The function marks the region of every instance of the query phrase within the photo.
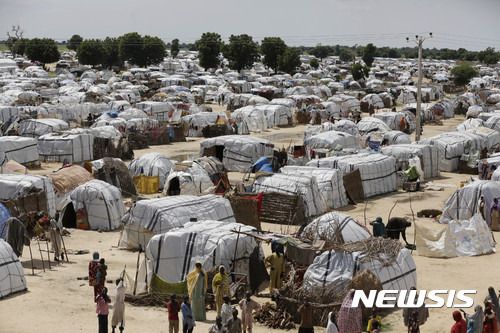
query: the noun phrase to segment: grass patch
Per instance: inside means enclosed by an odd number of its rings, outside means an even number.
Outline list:
[[[0,43],[0,51],[9,51],[9,50],[6,44]]]

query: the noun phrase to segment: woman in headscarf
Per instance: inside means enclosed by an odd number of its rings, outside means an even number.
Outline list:
[[[89,285],[94,287],[94,300],[95,300],[97,296],[101,293],[103,285],[97,282],[97,272],[100,266],[100,260],[99,258],[100,256],[98,252],[94,252],[93,254],[93,258],[94,259],[89,262],[88,270],[89,280]]]
[[[493,201],[490,206],[490,210],[491,222],[490,229],[493,231],[500,231],[500,205],[498,202],[498,198],[494,198]]]
[[[488,301],[492,303],[492,310],[496,316],[498,321],[499,309],[500,309],[499,300],[495,292],[495,290],[491,285],[488,289],[488,294],[485,300],[485,302],[489,302]]]
[[[339,332],[344,333],[362,333],[362,311],[361,307],[351,307],[353,297],[355,290],[351,289],[348,293],[343,302],[339,311],[338,316],[338,328]]]
[[[272,254],[265,258],[265,262],[266,268],[270,268],[270,286],[269,284],[270,295],[273,296],[274,294],[274,289],[279,289],[281,288],[284,275],[285,265],[285,260],[281,244],[276,244],[275,249]]]
[[[496,323],[496,317],[492,310],[488,305],[485,309],[485,313],[483,327],[483,332],[481,333],[498,333],[498,328],[495,328],[495,325],[498,326]]]
[[[498,327],[498,316],[496,312],[494,310],[494,303],[490,300],[486,300],[485,303],[485,313],[489,310],[490,313],[487,316],[485,314],[485,319],[486,319],[486,317],[494,319],[492,320],[493,332],[497,333],[499,332]]]
[[[451,329],[451,333],[467,333],[467,325],[460,312],[459,310],[453,312],[453,319],[455,320],[455,324],[453,325]]]
[[[468,325],[468,327],[470,327],[469,323],[470,321],[474,321],[474,330],[470,332],[473,333],[482,333],[483,329],[483,320],[484,316],[483,309],[481,305],[476,305],[474,314],[470,315],[466,314],[462,309],[461,311],[463,312]]]
[[[207,286],[208,277],[205,271],[202,267],[202,262],[196,262],[194,270],[187,274],[187,284],[188,292],[191,302],[191,307],[195,321],[206,321],[206,314],[205,301]]]
[[[219,273],[216,274],[212,282],[212,289],[214,293],[217,311],[217,316],[220,316],[221,314],[222,305],[224,304],[223,296],[225,295],[230,296],[229,280],[224,266],[222,264],[219,268]]]

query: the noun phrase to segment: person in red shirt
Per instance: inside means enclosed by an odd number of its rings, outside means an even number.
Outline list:
[[[456,322],[452,327],[451,332],[452,333],[467,333],[467,325],[460,312],[461,311],[454,311],[453,313],[453,317]]]
[[[103,286],[102,292],[96,297],[95,301],[97,304],[96,308],[96,312],[98,315],[99,333],[108,333],[108,320],[109,308],[108,303],[112,302],[111,301],[111,300],[107,294],[107,288]]]
[[[169,324],[169,333],[173,333],[171,332],[178,333],[179,331],[179,319],[178,314],[181,309],[180,304],[177,302],[175,293],[170,296],[170,300],[167,305]]]

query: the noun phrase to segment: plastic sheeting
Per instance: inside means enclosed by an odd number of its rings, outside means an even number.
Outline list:
[[[358,130],[362,135],[366,134],[370,132],[378,132],[385,133],[390,131],[391,129],[386,123],[381,120],[376,118],[370,117],[366,117],[357,123]]]
[[[94,139],[93,135],[87,134],[65,134],[61,135],[47,134],[38,138],[38,148],[40,159],[45,162],[62,162],[66,159],[68,163],[76,163],[93,160],[93,143]]]
[[[312,221],[305,227],[300,236],[303,237],[315,239],[336,240],[337,232],[338,230],[342,236],[343,243],[349,243],[358,241],[372,237],[371,233],[366,228],[351,217],[345,214],[338,212],[330,212],[319,217]]]
[[[332,130],[326,132],[315,135],[304,140],[304,144],[310,149],[316,150],[318,149],[337,150],[341,150],[351,148],[355,148],[359,147],[358,138],[347,133],[334,131]]]
[[[427,179],[437,177],[440,175],[439,167],[440,157],[438,148],[436,146],[415,144],[395,144],[397,145],[386,146],[381,149],[381,153],[385,155],[396,157],[396,169],[406,170],[410,167],[409,160],[415,156],[419,157],[423,167],[424,173],[424,178]]]
[[[485,198],[485,214],[488,225],[491,225],[491,217],[489,213],[489,208],[495,197],[500,197],[500,182],[484,180],[476,180],[461,188],[457,189],[445,203],[443,211],[439,223],[448,223],[454,220],[463,220],[470,219],[477,212],[479,200],[482,194]]]
[[[169,172],[165,182],[163,193],[167,195],[169,194],[170,186],[175,178],[179,183],[179,194],[183,195],[206,194],[214,193],[215,187],[208,173],[200,164],[193,162],[189,162],[191,166],[182,171],[180,170],[177,171],[173,169]]]
[[[268,127],[268,121],[266,115],[264,111],[253,106],[246,106],[235,110],[231,116],[231,119],[237,122],[241,121],[246,123],[249,131],[254,132],[259,132],[266,131]]]
[[[42,135],[67,129],[70,127],[65,121],[58,119],[46,119],[29,119],[22,121],[19,125],[18,134],[19,136],[38,137],[42,136]]]
[[[206,139],[200,142],[200,156],[214,156],[222,160],[225,167],[228,171],[246,171],[261,157],[274,157],[274,144],[267,140],[250,136],[232,135],[220,136],[219,137]],[[216,152],[218,147],[223,148],[222,157]],[[209,152],[211,149],[215,150],[214,154]]]
[[[353,121],[346,119],[342,119],[337,122],[333,124],[332,129],[336,131],[343,132],[350,134],[354,136],[358,136],[359,135],[359,131],[357,125]]]
[[[131,176],[137,176],[144,175],[150,177],[159,176],[159,190],[163,190],[166,178],[168,174],[174,165],[168,158],[163,155],[159,153],[149,153],[133,159],[128,166]]]
[[[309,266],[304,276],[303,288],[312,296],[321,296],[335,289],[340,290],[346,287],[356,273],[361,272],[367,269],[374,273],[379,279],[384,290],[408,290],[412,287],[416,287],[417,283],[416,265],[409,251],[405,248],[400,250],[395,261],[389,266],[385,266],[382,262],[375,260],[364,263],[360,263],[366,255],[362,252],[354,252],[350,253],[336,252],[332,250],[327,251],[316,257],[312,265]]]
[[[150,238],[155,234],[163,233],[175,228],[180,227],[189,222],[192,217],[198,220],[213,220],[229,222],[236,222],[229,200],[212,194],[209,195],[197,196],[182,195],[162,198],[141,200],[136,202],[129,211],[122,219],[125,225],[120,238],[119,244],[119,248],[126,249],[138,249],[140,243],[144,249]]]
[[[307,166],[311,166],[323,168],[333,168],[341,170],[344,175],[353,171],[359,169],[365,197],[369,197],[394,191],[396,190],[396,159],[391,156],[387,156],[380,154],[373,154],[363,153],[361,154],[331,157],[313,160],[307,163]]]
[[[484,125],[484,124],[483,120],[474,118],[471,118],[466,120],[455,128],[455,131],[462,131],[476,128]]]
[[[215,112],[201,112],[195,114],[183,116],[181,119],[181,123],[188,129],[186,136],[193,137],[203,137],[202,129],[206,126],[213,124],[216,124],[220,116],[223,120],[227,120],[224,114]]]
[[[174,283],[184,281],[187,274],[193,270],[196,262],[200,261],[207,272],[223,264],[229,272],[235,272],[249,275],[249,256],[258,244],[253,236],[238,234],[232,231],[253,232],[255,228],[242,224],[208,220],[202,220],[197,222],[186,223],[183,227],[152,237],[146,248],[146,255],[149,261],[150,268],[147,272],[154,272],[167,282]]]
[[[372,118],[378,119],[384,122],[390,129],[399,131],[402,130],[400,123],[401,119],[405,118],[405,119],[408,124],[411,123],[411,119],[406,119],[407,115],[401,112],[383,112],[379,113],[373,114]],[[416,127],[414,125],[409,128],[412,130]],[[414,124],[414,122],[414,117],[413,119],[412,119]]]
[[[383,139],[383,140],[387,140],[387,144],[389,145],[400,144],[411,144],[411,140],[409,135],[400,131],[394,130],[396,131],[390,131],[384,134]]]
[[[446,258],[482,255],[496,252],[495,244],[488,226],[479,214],[475,214],[470,220],[452,221],[440,230],[435,231],[427,229],[416,223],[416,243],[419,255],[423,256],[439,258]]]
[[[329,209],[339,208],[348,204],[346,193],[343,183],[341,171],[336,169],[319,168],[303,166],[285,166],[280,169],[280,172],[284,174],[299,175],[307,175],[314,176],[318,185],[318,189],[323,195]]]
[[[16,292],[23,291],[27,289],[26,281],[22,264],[10,245],[2,239],[0,239],[0,299],[8,295]]]
[[[13,160],[21,164],[26,165],[32,163],[38,162],[39,158],[38,148],[37,143],[37,139],[33,138],[22,137],[12,136],[5,136],[0,138],[0,166],[6,163],[11,160]]]
[[[304,210],[305,217],[316,216],[324,213],[327,209],[326,201],[323,195],[320,191],[315,177],[310,175],[274,174],[270,176],[262,175],[255,180],[253,187],[253,192],[257,193],[264,192],[274,192],[292,195],[300,194],[303,200]]]

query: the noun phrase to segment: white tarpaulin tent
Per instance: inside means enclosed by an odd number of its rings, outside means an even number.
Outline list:
[[[447,258],[482,255],[496,252],[495,244],[488,226],[482,218],[480,214],[475,214],[470,220],[452,221],[440,230],[430,230],[416,223],[416,242],[418,254],[422,256],[440,258]]]
[[[334,125],[331,121],[327,121],[325,122],[324,122],[320,125],[307,125],[307,126],[304,132],[304,136],[305,138],[309,138],[315,135],[326,132],[334,130],[333,125]]]
[[[380,281],[384,290],[408,290],[412,287],[417,287],[417,282],[416,265],[409,251],[405,247],[399,251],[395,260],[391,265],[387,266],[382,262],[378,260],[370,260],[362,262],[366,255],[364,252],[358,251],[350,253],[346,252],[335,252],[335,250],[330,250],[323,253],[315,258],[313,263],[308,268],[304,276],[303,288],[311,296],[321,296],[335,289],[340,290],[346,286],[352,279],[356,273],[361,272],[367,269],[376,275]],[[381,254],[382,258],[387,255]]]
[[[22,137],[14,136],[5,136],[0,138],[0,165],[4,165],[7,161],[13,160],[21,164],[26,165],[33,163],[37,163],[39,159],[39,156],[37,143],[37,139],[33,138]]]
[[[37,137],[54,132],[64,130],[69,128],[68,122],[58,119],[47,118],[45,119],[27,119],[23,121],[19,124],[18,135],[20,136]]]
[[[409,135],[398,130],[394,130],[392,131],[386,132],[383,137],[383,141],[386,141],[386,144],[390,145],[399,144],[411,144],[411,139]]]
[[[469,118],[471,119],[468,119],[463,122],[455,128],[455,131],[463,131],[476,128],[484,125],[484,121],[480,119],[473,118]]]
[[[50,217],[54,217],[56,213],[55,190],[51,179],[47,177],[36,175],[4,174],[0,174],[0,200],[11,200],[17,197],[29,194],[33,188],[40,189],[46,192],[47,204],[47,209]]]
[[[154,272],[164,280],[171,283],[176,283],[186,280],[186,275],[193,270],[196,262],[201,262],[205,271],[210,271],[222,264],[226,267],[227,271],[250,275],[249,257],[258,245],[253,236],[233,232],[233,230],[249,233],[256,230],[252,227],[238,223],[207,220],[186,223],[183,228],[178,228],[152,237],[146,248],[146,255],[149,261],[150,268],[147,272]]]
[[[286,106],[280,105],[258,105],[254,108],[263,111],[267,119],[267,128],[271,128],[275,126],[286,126],[292,124],[292,112],[290,108]]]
[[[168,174],[174,165],[175,164],[162,154],[153,152],[143,155],[132,160],[128,166],[129,171],[132,177],[136,176],[143,175],[150,177],[159,175],[159,189],[162,190],[165,183],[165,180]]]
[[[332,129],[340,132],[344,132],[350,134],[354,136],[358,136],[359,134],[359,130],[356,124],[352,121],[348,119],[342,119],[337,122],[333,124]]]
[[[180,227],[189,222],[193,218],[200,220],[213,220],[229,222],[236,222],[234,216],[229,200],[213,194],[201,196],[195,196],[183,195],[137,201],[122,219],[125,225],[120,238],[119,244],[119,248],[126,249],[138,249],[140,244],[144,249],[149,240],[153,235],[163,233],[175,228]]]
[[[402,130],[400,123],[401,119],[405,118],[406,120],[406,116],[404,113],[400,112],[394,112],[390,111],[392,112],[386,112],[376,113],[372,115],[373,118],[378,119],[384,122],[390,129],[395,130]]]
[[[23,291],[27,289],[23,268],[17,256],[10,245],[4,240],[0,238],[0,300],[8,295],[16,292]]]
[[[186,134],[186,130],[184,135],[191,137],[203,137],[203,131],[202,133],[203,128],[207,126],[212,124],[216,124],[221,117],[223,122],[227,119],[224,114],[216,112],[201,112],[195,114],[183,116],[181,119],[181,123],[183,127],[188,129]]]
[[[479,135],[465,131],[463,132],[450,132],[437,135],[433,137],[427,138],[419,141],[418,144],[430,145],[434,145],[438,147],[440,155],[440,162],[439,167],[441,171],[451,172],[458,169],[459,161],[463,154],[468,154],[471,148],[478,150],[481,150],[483,143],[483,138]]]
[[[12,117],[18,114],[19,110],[17,107],[4,105],[0,105],[0,122],[5,123],[9,121]]]
[[[448,223],[453,220],[464,220],[469,219],[478,211],[478,202],[482,194],[485,199],[485,215],[488,225],[491,225],[491,217],[489,213],[489,208],[494,198],[500,197],[500,182],[484,180],[476,180],[463,187],[456,190],[446,202],[439,222],[442,223]]]
[[[341,170],[345,174],[349,173],[359,168],[365,197],[369,197],[394,191],[396,190],[397,177],[396,176],[396,161],[395,157],[378,154],[361,153],[361,154],[350,155],[329,157],[310,161],[305,165],[323,168],[333,168]]]
[[[42,136],[38,138],[38,149],[41,161],[48,162],[62,162],[65,160],[69,163],[76,163],[93,160],[93,146],[94,136],[89,134],[70,134],[56,135],[51,133]]]
[[[440,176],[439,165],[440,158],[437,146],[416,144],[395,144],[397,145],[386,146],[381,149],[381,153],[385,155],[396,157],[396,169],[407,170],[410,166],[409,160],[417,156],[421,162],[422,167],[424,171],[424,178],[426,179]]]
[[[326,132],[320,133],[305,139],[304,143],[309,149],[318,150],[316,149],[337,150],[341,150],[351,148],[355,148],[359,147],[358,138],[350,134],[343,132],[339,132],[331,130]]]
[[[185,195],[206,194],[214,193],[216,187],[212,181],[209,174],[202,165],[199,164],[203,161],[195,162],[185,161],[187,162],[178,163],[173,167],[166,178],[163,188],[163,193],[167,195],[172,195],[174,184],[179,185],[177,187],[179,192],[175,194]]]
[[[245,106],[234,111],[231,116],[231,119],[237,122],[237,123],[241,122],[245,123],[249,131],[254,132],[259,132],[266,131],[268,127],[268,121],[264,111],[260,109],[258,109],[254,106]]]
[[[368,238],[372,237],[371,233],[366,228],[351,217],[345,214],[338,212],[330,212],[319,217],[312,221],[305,227],[300,236],[303,237],[315,239],[333,240],[342,241],[348,243],[359,241]],[[339,234],[343,237],[341,240],[336,239]]]
[[[392,129],[386,124],[382,120],[372,117],[366,117],[357,123],[357,125],[358,129],[361,135],[368,134],[366,133],[372,132],[376,132],[385,133],[390,131]]]
[[[280,169],[280,173],[295,175],[307,175],[314,176],[317,182],[319,191],[323,194],[329,209],[338,208],[347,205],[347,197],[342,178],[342,171],[335,169],[319,168],[303,166],[285,166]]]
[[[303,175],[299,174],[295,175],[285,174],[274,174],[270,175],[262,175],[255,179],[253,186],[253,192],[257,193],[264,192],[274,192],[293,195],[300,194],[303,200],[304,210],[304,216],[306,217],[319,215],[324,213],[327,209],[326,201],[323,195],[320,191],[315,177],[311,175]]]
[[[227,135],[206,139],[200,142],[200,156],[214,156],[221,160],[228,171],[246,171],[261,157],[274,157],[274,144],[267,140],[250,136],[234,135]]]
[[[121,219],[126,212],[126,208],[121,197],[121,192],[119,188],[100,180],[91,180],[75,188],[70,194],[68,202],[61,211],[61,220],[69,203],[71,203],[75,212],[85,209],[89,229],[96,230],[105,230],[103,229],[113,230],[119,228],[121,224]]]

